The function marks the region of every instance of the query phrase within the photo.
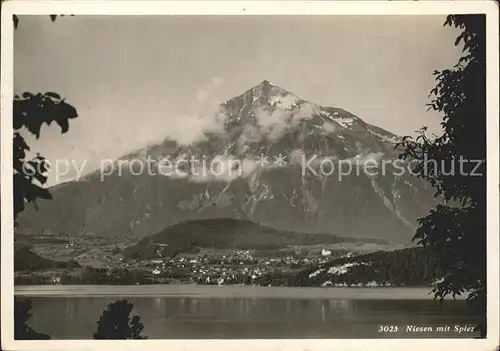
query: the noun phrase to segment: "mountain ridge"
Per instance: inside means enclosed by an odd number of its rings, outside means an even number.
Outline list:
[[[430,186],[409,174],[395,175],[391,167],[386,174],[348,174],[339,179],[340,171],[331,175],[305,173],[302,160],[314,158],[314,170],[318,170],[321,162],[329,160],[353,165],[373,161],[379,172],[381,159],[396,160],[399,153],[394,147],[399,139],[396,135],[366,122],[345,110],[332,107],[323,107],[306,101],[264,80],[258,85],[223,103],[214,117],[214,127],[207,131],[201,139],[187,146],[168,139],[163,142],[125,155],[116,161],[143,160],[148,157],[158,160],[182,161],[190,156],[200,159],[217,160],[225,168],[233,159],[242,162],[234,174],[228,174],[229,168],[217,176],[212,172],[202,174],[208,167],[186,163],[185,173],[169,175],[133,175],[130,169],[122,175],[112,174],[101,181],[99,170],[89,174],[83,180],[66,183],[53,190],[54,200],[41,202],[39,213],[29,209],[20,215],[19,222],[23,228],[39,228],[55,232],[92,233],[146,237],[177,223],[189,220],[228,217],[249,220],[281,230],[294,230],[313,233],[321,232],[357,238],[366,237],[388,240],[397,243],[409,243],[416,227],[416,219],[425,215],[435,202]],[[265,155],[270,163],[282,155],[286,158],[286,165],[259,164],[260,155]]]
[[[159,232],[141,239],[137,244],[124,250],[124,257],[143,260],[156,258],[172,257],[178,254],[189,252],[195,249],[203,248],[253,250],[272,250],[291,249],[295,246],[326,245],[344,243],[365,243],[387,245],[385,241],[372,239],[358,239],[346,238],[324,233],[307,234],[290,231],[282,231],[246,220],[230,218],[213,218],[215,219],[192,220],[178,223],[168,227]]]

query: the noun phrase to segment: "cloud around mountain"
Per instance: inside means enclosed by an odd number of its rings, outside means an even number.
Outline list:
[[[214,111],[206,111],[201,118],[186,118],[184,122],[171,128],[164,141],[110,161],[109,167],[121,163],[126,167],[133,165],[128,171],[103,176],[100,170],[86,175],[84,179],[62,184],[53,189],[54,200],[40,202],[40,212],[29,209],[22,213],[19,221],[23,229],[42,228],[48,231],[81,234],[89,232],[105,235],[128,235],[140,237],[148,236],[180,221],[224,217],[250,220],[281,230],[292,230],[306,233],[319,232],[348,237],[377,238],[399,243],[409,243],[418,218],[426,214],[435,204],[432,189],[410,175],[378,174],[372,176],[357,171],[342,178],[315,173],[317,169],[331,162],[342,162],[346,165],[362,165],[370,163],[376,166],[383,160],[398,157],[394,145],[398,138],[394,134],[365,122],[360,118],[340,108],[320,106],[306,101],[279,87],[265,81],[218,106]],[[168,175],[137,172],[133,168],[148,158],[159,160],[167,158],[172,163],[182,161],[181,171]],[[309,164],[315,171],[303,172],[302,162],[313,159]]]

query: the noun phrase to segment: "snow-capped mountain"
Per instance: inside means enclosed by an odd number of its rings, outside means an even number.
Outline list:
[[[172,224],[191,219],[226,217],[246,219],[282,230],[329,233],[345,237],[378,238],[397,243],[410,243],[417,218],[425,215],[434,204],[433,193],[429,186],[394,165],[398,152],[395,148],[398,136],[366,122],[343,109],[316,105],[268,82],[264,81],[240,95],[223,103],[214,117],[214,127],[207,131],[202,139],[188,145],[169,140],[125,156],[116,162],[131,165],[145,160],[169,161],[153,163],[154,174],[134,171],[134,165],[128,172],[106,176],[102,182],[100,172],[91,173],[81,180],[64,184],[53,189],[53,200],[41,202],[39,212],[30,209],[20,215],[20,227],[78,234],[90,232],[102,234],[145,236],[154,234]]]

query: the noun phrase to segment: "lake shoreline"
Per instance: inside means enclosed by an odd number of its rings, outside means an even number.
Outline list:
[[[305,299],[352,299],[375,300],[432,300],[431,287],[303,287],[299,288],[281,287],[268,287],[232,285],[216,286],[188,284],[174,285],[43,285],[39,286],[31,285],[14,286],[14,296],[33,297],[156,297],[184,297],[217,298],[282,298]],[[467,296],[459,296],[456,300],[463,300]]]

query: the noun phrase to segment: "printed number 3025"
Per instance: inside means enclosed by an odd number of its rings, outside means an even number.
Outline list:
[[[380,325],[378,331],[379,332],[397,332],[398,330],[398,326],[388,325]]]

